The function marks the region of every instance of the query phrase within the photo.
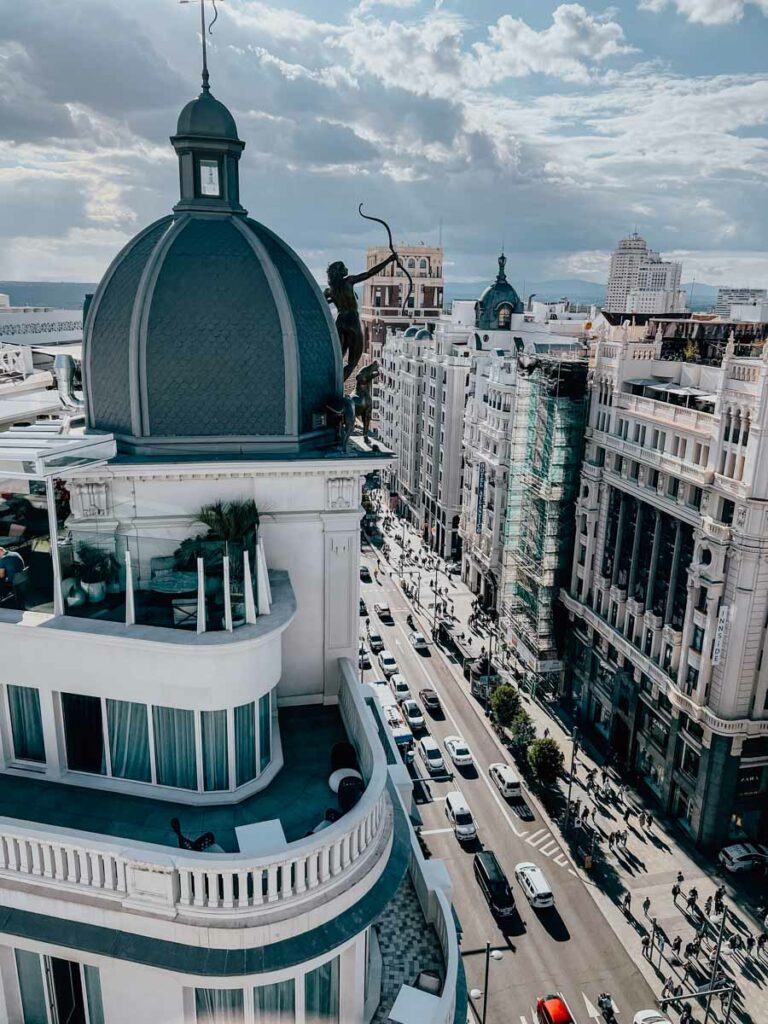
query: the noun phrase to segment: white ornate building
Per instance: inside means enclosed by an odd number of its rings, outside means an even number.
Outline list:
[[[767,325],[724,322],[695,317],[650,319],[647,325],[609,327],[597,348],[585,457],[576,514],[577,532],[570,586],[561,595],[570,616],[569,686],[587,728],[623,762],[637,772],[666,813],[676,816],[699,844],[716,847],[735,835],[766,838],[768,827],[768,659],[764,658],[768,615],[768,450]]]
[[[385,1021],[395,1001],[412,1007],[396,1018],[444,1023],[467,1018],[449,878],[440,861],[424,861],[411,824],[411,781],[354,667],[358,638],[360,497],[364,477],[389,459],[357,446],[342,454],[325,412],[342,394],[341,351],[327,305],[306,267],[285,242],[247,215],[238,200],[238,162],[243,148],[231,113],[210,94],[206,76],[201,96],[183,108],[173,142],[179,158],[181,194],[172,214],[142,230],[118,255],[100,283],[86,318],[83,362],[87,429],[63,434],[33,426],[0,434],[3,541],[19,553],[25,568],[4,581],[0,595],[0,1020],[22,1024],[119,1024],[140,1020],[258,1024]],[[220,533],[201,523],[201,508],[218,504]],[[428,992],[418,987],[413,965],[436,972]],[[256,505],[262,521],[244,520]]]

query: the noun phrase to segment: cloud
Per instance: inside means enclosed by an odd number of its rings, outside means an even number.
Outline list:
[[[585,82],[590,78],[590,68],[611,58],[635,52],[634,48],[627,44],[622,27],[614,20],[601,19],[589,14],[581,4],[569,3],[558,6],[552,15],[552,26],[540,31],[533,30],[520,18],[504,15],[488,31],[489,42],[475,43],[466,71],[477,84],[488,85],[512,77],[520,77],[535,73],[548,74],[568,81]]]
[[[749,7],[753,6],[764,14],[768,16],[768,0],[639,0],[638,9],[659,13],[671,4],[691,22],[706,25],[722,25],[740,21]]]

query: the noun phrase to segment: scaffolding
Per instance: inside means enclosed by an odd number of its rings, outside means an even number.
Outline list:
[[[560,638],[558,634],[556,605],[559,588],[567,583],[573,556],[574,512],[588,403],[586,358],[520,357],[510,451],[509,482],[502,579],[502,610],[511,640],[533,686],[543,684],[550,688],[560,672]]]

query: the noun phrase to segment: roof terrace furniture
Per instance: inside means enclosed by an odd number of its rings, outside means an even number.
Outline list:
[[[150,589],[155,593],[167,595],[178,595],[191,593],[197,591],[198,581],[198,575],[194,572],[173,571],[152,578],[150,582]]]

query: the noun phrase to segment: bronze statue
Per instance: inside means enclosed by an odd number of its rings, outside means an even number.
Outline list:
[[[373,410],[372,383],[379,373],[379,364],[375,361],[361,368],[356,377],[356,392],[351,396],[344,396],[340,407],[327,406],[328,411],[336,418],[339,444],[343,452],[347,451],[348,441],[353,432],[357,417],[361,420],[363,428],[363,439],[367,445],[369,441],[369,433]]]
[[[328,302],[334,304],[337,310],[336,325],[343,355],[346,359],[344,370],[344,380],[348,379],[357,365],[363,353],[364,341],[354,286],[381,272],[384,268],[397,259],[395,252],[363,274],[350,275],[343,261],[334,261],[327,267],[328,285],[324,293]]]

